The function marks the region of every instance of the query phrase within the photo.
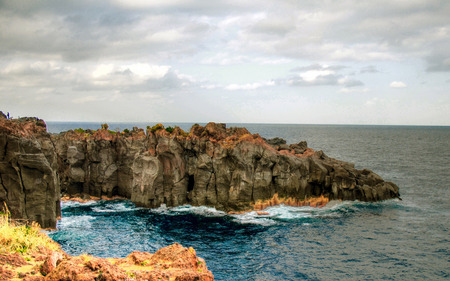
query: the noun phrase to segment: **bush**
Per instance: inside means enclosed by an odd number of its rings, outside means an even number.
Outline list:
[[[170,133],[172,133],[174,129],[174,128],[170,126],[164,129],[166,130],[166,131]]]
[[[101,129],[108,130],[109,126],[107,123],[103,123],[105,124],[101,124]]]
[[[157,124],[154,126],[150,128],[152,129],[150,129],[152,133],[153,133],[161,129],[164,129],[164,126],[161,124]]]
[[[74,131],[78,133],[85,133],[85,130],[81,128],[76,129]]]
[[[14,252],[25,253],[32,251],[38,250],[38,246],[43,246],[52,250],[59,250],[60,246],[46,235],[40,232],[41,230],[40,225],[34,222],[29,225],[18,225],[13,221],[11,221],[8,213],[0,215],[0,242],[1,248],[9,252]]]

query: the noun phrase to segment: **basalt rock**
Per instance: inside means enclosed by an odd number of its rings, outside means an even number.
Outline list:
[[[9,210],[13,219],[20,219],[38,222],[44,228],[56,226],[56,218],[60,216],[60,192],[59,177],[57,173],[58,167],[56,151],[50,136],[46,131],[46,125],[44,121],[36,118],[9,119],[1,112],[0,117],[0,208]]]
[[[165,204],[170,207],[186,204],[212,206],[223,211],[246,211],[272,205],[276,202],[298,206],[306,204],[320,206],[332,199],[347,200],[376,201],[399,197],[398,187],[369,170],[356,170],[353,164],[327,157],[323,152],[308,148],[306,142],[288,145],[281,139],[265,140],[257,134],[252,134],[244,128],[227,128],[225,124],[210,123],[205,126],[194,125],[188,134],[179,128],[165,128],[160,124],[146,131],[136,128],[122,132],[109,131],[106,126],[96,131],[73,130],[55,135],[48,135],[44,121],[34,118],[9,119],[2,113],[0,117],[0,204],[8,206],[13,218],[37,221],[44,227],[55,227],[56,219],[60,214],[60,191],[70,196],[75,195],[101,197],[121,196],[129,199],[138,205],[153,208]]]
[[[87,194],[99,197],[119,195],[130,199],[138,205],[148,207],[158,207],[163,204],[174,206],[186,204],[212,206],[218,209],[228,211],[248,211],[276,198],[282,203],[300,205],[306,202],[320,206],[324,202],[335,199],[344,200],[376,201],[399,197],[398,187],[393,183],[384,181],[381,177],[369,170],[356,170],[353,164],[327,157],[322,151],[315,151],[307,146],[306,142],[288,145],[281,139],[264,141],[258,134],[251,135],[245,128],[226,128],[225,124],[210,123],[205,126],[194,125],[188,135],[179,128],[167,130],[160,124],[145,131],[136,128],[122,133],[109,131],[105,128],[94,131],[69,131],[53,136],[57,153],[61,159],[59,169],[62,191],[70,195]],[[316,197],[325,198],[318,201],[309,200]]]

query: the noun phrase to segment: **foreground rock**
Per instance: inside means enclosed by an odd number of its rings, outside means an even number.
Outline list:
[[[76,280],[80,281],[89,280],[102,280],[106,281],[123,280],[152,280],[209,281],[214,280],[213,275],[207,268],[204,260],[196,256],[196,251],[192,248],[185,248],[177,243],[166,247],[162,248],[154,254],[143,252],[134,252],[124,258],[111,258],[107,259],[88,256],[81,256],[73,257],[60,255],[53,253],[49,254],[45,259],[40,271],[45,277],[36,280],[46,280],[50,281],[65,280]]]
[[[194,248],[186,248],[176,243],[167,247],[162,248],[154,254],[143,252],[134,252],[124,258],[99,258],[87,255],[77,256],[71,256],[60,250],[52,250],[43,246],[38,246],[36,250],[23,253],[0,252],[0,280],[56,281],[63,280],[89,281],[98,280],[108,281],[121,280],[125,281],[146,280],[213,281],[215,276],[207,269],[205,261],[197,256]]]
[[[58,167],[56,151],[49,134],[46,131],[46,123],[38,118],[24,118],[8,120],[4,114],[0,111],[0,209],[6,204],[13,218],[35,221],[45,228],[56,226],[56,219],[60,214],[60,188],[59,177],[57,173]]]
[[[165,204],[170,207],[184,204],[213,206],[218,209],[233,212],[256,210],[272,205],[277,202],[297,206],[309,205],[320,206],[333,199],[346,200],[376,201],[399,197],[398,187],[393,183],[384,181],[381,177],[369,170],[356,170],[353,164],[327,157],[322,151],[314,152],[304,141],[297,144],[287,145],[283,139],[265,140],[256,134],[252,135],[244,128],[228,128],[223,124],[210,123],[205,126],[194,125],[189,133],[184,132],[179,128],[165,128],[160,124],[146,130],[135,128],[131,131],[119,132],[108,131],[107,126],[96,131],[69,131],[53,136],[57,152],[61,159],[60,172],[63,192],[69,195],[97,196],[120,196],[129,198],[138,205],[153,208]]]

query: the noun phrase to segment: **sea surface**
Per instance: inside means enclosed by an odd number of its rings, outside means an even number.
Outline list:
[[[330,202],[325,208],[295,207],[279,206],[268,209],[269,215],[263,217],[253,213],[241,215],[229,215],[211,208],[186,206],[152,209],[138,208],[128,201],[101,201],[82,204],[74,202],[62,203],[62,218],[54,232],[50,232],[50,236],[61,244],[66,253],[76,255],[85,253],[101,257],[123,257],[135,250],[153,252],[176,241],[186,247],[193,247],[199,256],[205,259],[216,280],[450,280],[450,127],[393,126],[308,125],[230,124],[228,126],[244,126],[252,132],[267,138],[281,137],[293,144],[305,139],[309,146],[317,150],[323,150],[328,156],[354,163],[357,168],[370,168],[386,180],[399,184],[402,200],[390,200],[376,203],[354,202]],[[89,123],[66,123],[48,122],[48,130],[53,133],[79,127],[97,129],[101,124]],[[140,127],[154,124],[140,124],[110,123],[110,129]],[[177,124],[187,131],[192,124]]]

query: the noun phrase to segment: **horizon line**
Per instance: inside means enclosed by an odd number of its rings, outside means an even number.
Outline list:
[[[184,121],[180,122],[168,121],[70,121],[48,120],[44,120],[44,122],[49,123],[89,123],[93,124],[93,123],[101,125],[102,124],[114,123],[127,124],[139,123],[160,124],[168,123],[173,124],[197,124],[220,123],[228,125],[229,124],[238,124],[261,125],[312,125],[335,126],[395,126],[428,127],[450,127],[450,125],[432,124],[376,124],[354,123],[282,123],[250,122],[217,122],[211,121],[207,122],[197,121]]]

